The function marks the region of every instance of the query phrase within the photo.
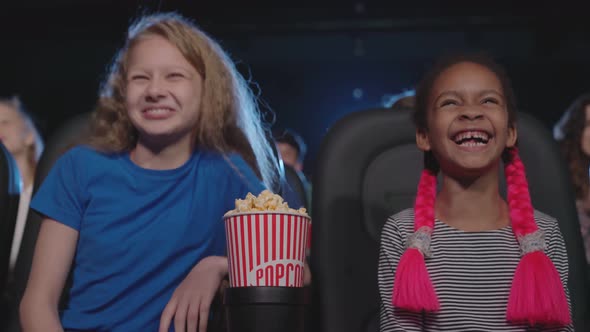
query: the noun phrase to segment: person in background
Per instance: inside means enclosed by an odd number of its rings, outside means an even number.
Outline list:
[[[22,103],[18,97],[15,96],[10,98],[0,98],[0,140],[16,161],[22,182],[22,187],[11,250],[9,264],[10,272],[14,269],[20,246],[27,218],[37,164],[44,148],[44,142],[30,115],[26,111]]]
[[[590,174],[590,93],[585,93],[576,98],[553,128],[554,137],[559,144],[563,155],[569,167],[571,181],[574,187],[576,199],[576,203],[581,230],[585,246],[586,257],[590,268]]]
[[[307,147],[302,137],[294,131],[290,129],[283,130],[275,130],[274,137],[276,144],[284,163],[292,167],[299,172],[303,172],[305,156],[307,151]]]
[[[296,174],[304,188],[305,193],[304,197],[298,198],[301,204],[309,210],[310,209],[311,195],[311,185],[303,172],[304,166],[304,162],[307,150],[307,147],[302,137],[292,129],[284,129],[286,130],[274,129],[273,134],[274,140],[282,160],[284,164],[295,170]]]

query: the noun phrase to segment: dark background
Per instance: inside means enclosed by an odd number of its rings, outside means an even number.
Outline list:
[[[506,67],[512,79],[521,110],[533,114],[550,128],[576,96],[590,89],[590,21],[583,3],[561,1],[505,2],[418,0],[409,2],[351,1],[326,2],[284,1],[265,2],[251,1],[201,1],[21,0],[16,3],[0,1],[0,95],[18,94],[40,123],[43,135],[47,138],[66,120],[76,114],[92,110],[106,66],[122,43],[128,24],[141,13],[174,10],[194,19],[206,31],[220,42],[238,64],[240,71],[253,80],[262,100],[276,115],[276,126],[292,128],[302,134],[310,147],[305,171],[311,175],[317,149],[327,129],[338,119],[348,113],[379,106],[385,97],[413,87],[433,59],[443,53],[460,50],[484,50]]]

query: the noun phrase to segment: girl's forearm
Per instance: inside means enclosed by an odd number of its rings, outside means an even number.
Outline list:
[[[64,331],[60,321],[57,309],[49,305],[45,305],[40,301],[29,299],[25,296],[20,306],[20,319],[22,330],[24,332],[40,332],[44,331],[51,332],[62,332]]]

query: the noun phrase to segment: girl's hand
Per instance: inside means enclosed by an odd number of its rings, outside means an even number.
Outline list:
[[[304,282],[304,286],[308,286],[311,284],[312,278],[311,271],[308,263],[306,258],[304,261],[304,272],[303,276]]]
[[[176,289],[161,316],[159,332],[168,332],[173,317],[175,332],[193,331],[205,332],[208,324],[210,306],[220,286],[222,280],[228,271],[228,262],[226,257],[210,256],[201,260],[191,271]]]

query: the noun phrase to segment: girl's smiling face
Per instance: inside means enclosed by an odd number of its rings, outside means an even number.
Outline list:
[[[167,144],[173,142],[183,141],[190,142],[192,134],[199,117],[202,92],[203,80],[201,76],[176,47],[163,37],[155,35],[145,35],[135,44],[130,51],[128,68],[126,78],[126,107],[131,121],[139,133],[139,140],[145,143]]]
[[[427,100],[427,129],[417,131],[417,143],[419,148],[425,151],[432,151],[444,173],[461,177],[469,174],[477,175],[499,164],[500,158],[505,148],[515,146],[517,135],[515,126],[509,123],[509,116],[504,93],[501,83],[496,74],[484,66],[470,62],[459,62],[443,70],[434,81]]]

